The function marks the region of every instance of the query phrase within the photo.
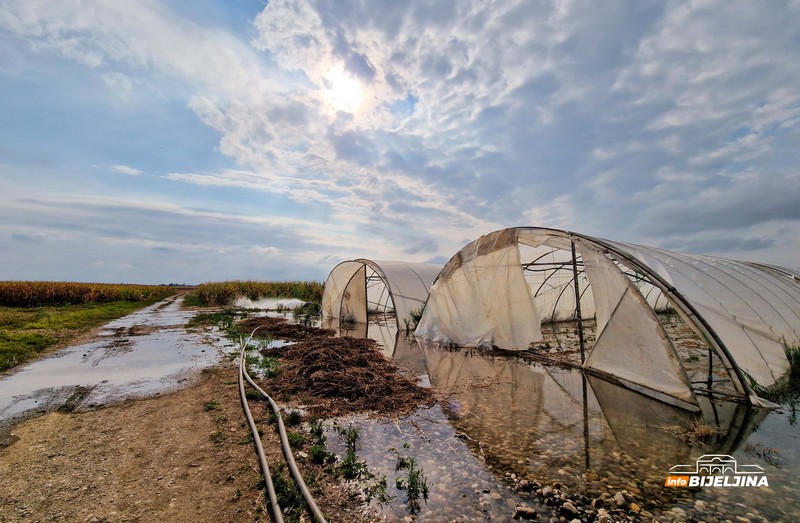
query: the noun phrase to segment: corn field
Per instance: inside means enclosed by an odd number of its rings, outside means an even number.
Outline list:
[[[320,282],[304,281],[270,282],[248,281],[228,281],[226,282],[217,282],[203,283],[197,287],[196,294],[200,303],[205,306],[222,306],[231,304],[240,297],[244,297],[254,301],[265,298],[295,298],[310,302],[321,302],[324,285]]]
[[[0,281],[0,306],[15,307],[32,307],[74,305],[90,303],[107,303],[117,301],[139,302],[157,298],[164,298],[175,293],[176,289],[166,286],[87,283],[65,282],[23,281]]]

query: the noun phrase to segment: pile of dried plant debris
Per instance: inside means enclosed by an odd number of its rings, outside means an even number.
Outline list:
[[[382,356],[375,340],[346,337],[334,337],[334,331],[293,324],[279,318],[251,318],[240,324],[243,330],[257,328],[260,321],[265,326],[257,331],[277,339],[302,341],[280,347],[263,349],[261,354],[279,358],[280,363],[277,375],[264,381],[266,390],[278,399],[302,402],[309,411],[325,418],[367,411],[383,415],[403,416],[424,405],[432,405],[435,401],[431,390],[418,385],[399,368]]]

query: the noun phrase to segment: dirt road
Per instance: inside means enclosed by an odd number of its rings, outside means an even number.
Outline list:
[[[206,368],[183,383],[187,388],[145,399],[133,400],[80,412],[52,412],[23,421],[11,429],[10,445],[0,449],[0,521],[114,522],[118,521],[207,522],[269,521],[256,459],[239,402],[235,362],[225,360],[213,367]],[[320,474],[314,486],[318,504],[333,521],[369,521],[358,501],[334,478]],[[265,428],[263,442],[271,464],[282,462],[278,437],[267,423],[265,410],[254,408],[257,423]]]

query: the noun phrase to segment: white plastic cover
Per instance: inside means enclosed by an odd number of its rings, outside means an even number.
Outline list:
[[[762,386],[771,386],[788,371],[789,365],[782,342],[795,343],[800,339],[800,282],[787,270],[713,257],[674,253],[654,248],[618,242],[605,242],[634,257],[670,284],[691,303],[728,350],[736,364]]]
[[[433,341],[469,346],[494,346],[505,349],[527,349],[532,341],[541,341],[540,322],[520,262],[515,230],[508,229],[484,236],[466,246],[446,264],[433,286],[422,318],[415,332],[416,336]]]
[[[441,269],[439,265],[427,264],[357,259],[340,263],[331,271],[325,284],[322,302],[322,313],[324,318],[334,318],[364,323],[367,319],[367,272],[373,272],[381,278],[389,294],[395,313],[398,327],[402,327],[409,319],[410,313],[423,307],[431,285]]]
[[[463,247],[445,266],[432,288],[425,312],[415,334],[422,338],[468,346],[492,345],[505,349],[527,349],[532,342],[541,341],[540,318],[570,318],[575,305],[571,249],[573,239],[594,247],[603,260],[587,261],[595,255],[584,249],[578,262],[582,317],[597,316],[599,326],[598,353],[589,355],[588,367],[649,388],[678,399],[694,403],[685,373],[675,357],[674,349],[652,311],[664,307],[667,296],[687,318],[731,371],[734,382],[743,391],[746,383],[738,378],[742,370],[766,388],[785,376],[790,366],[782,345],[800,343],[800,281],[795,273],[781,268],[705,256],[679,254],[653,248],[604,240],[559,230],[539,228],[512,228],[490,233]],[[541,258],[520,260],[521,244],[528,251],[544,252]],[[536,283],[524,273],[539,270],[538,265],[546,265],[539,277],[547,280]],[[592,286],[586,287],[587,276]]]
[[[576,240],[593,290],[597,322],[597,339],[584,367],[624,381],[630,387],[651,389],[643,392],[648,393],[653,391],[687,403],[691,406],[697,406],[688,377],[681,365],[676,350],[652,309],[630,279],[625,276],[616,265],[599,250],[586,242]]]

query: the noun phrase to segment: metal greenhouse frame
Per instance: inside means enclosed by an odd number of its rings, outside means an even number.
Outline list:
[[[785,346],[800,341],[800,280],[794,272],[783,268],[713,257],[676,253],[651,247],[606,240],[564,230],[530,227],[497,230],[466,245],[445,265],[430,290],[430,297],[415,335],[430,340],[468,346],[489,346],[509,350],[526,350],[545,340],[542,332],[550,322],[576,321],[581,365],[587,371],[684,408],[697,409],[695,393],[731,395],[762,405],[751,384],[769,388],[784,379],[790,369]],[[672,314],[691,329],[694,339],[685,342],[686,350],[663,323]],[[699,380],[696,363],[691,369],[695,379],[689,379],[686,357],[681,354],[691,352],[691,359],[706,358],[707,369]],[[595,336],[585,333],[587,321]]]

